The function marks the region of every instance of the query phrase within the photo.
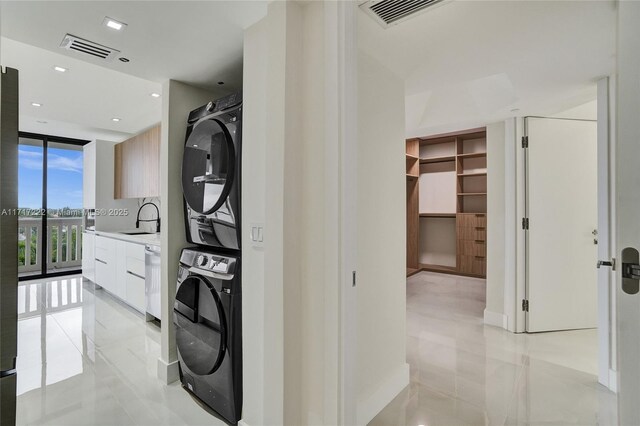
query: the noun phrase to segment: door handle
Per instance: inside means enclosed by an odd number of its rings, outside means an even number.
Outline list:
[[[612,267],[612,270],[615,270],[615,258],[610,261],[597,260],[597,265],[596,265],[599,270],[602,266]]]

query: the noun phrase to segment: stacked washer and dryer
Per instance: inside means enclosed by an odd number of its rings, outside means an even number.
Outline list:
[[[202,106],[189,114],[182,168],[182,182],[187,240],[196,246],[184,249],[181,253],[173,318],[176,329],[176,339],[181,381],[184,388],[230,423],[236,424],[241,417],[242,397],[242,337],[241,314],[241,252],[240,205],[242,93],[235,93]]]

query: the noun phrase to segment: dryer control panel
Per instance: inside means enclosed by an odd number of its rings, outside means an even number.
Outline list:
[[[204,117],[217,112],[223,111],[238,105],[242,102],[242,92],[236,92],[219,99],[210,102],[190,112],[187,122],[190,124],[195,122]]]

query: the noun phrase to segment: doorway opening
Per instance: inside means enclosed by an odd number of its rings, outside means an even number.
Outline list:
[[[19,281],[80,273],[82,257],[82,245],[83,207],[82,203],[83,185],[83,146],[90,141],[23,132],[19,132],[18,167],[19,180],[18,191],[19,206],[18,217],[18,259]]]

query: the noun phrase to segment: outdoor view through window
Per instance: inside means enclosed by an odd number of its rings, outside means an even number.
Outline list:
[[[78,269],[81,264],[82,209],[83,159],[82,146],[60,142],[54,138],[34,136],[20,137],[19,154],[19,187],[18,191],[19,203],[18,263],[20,276],[47,274]]]

